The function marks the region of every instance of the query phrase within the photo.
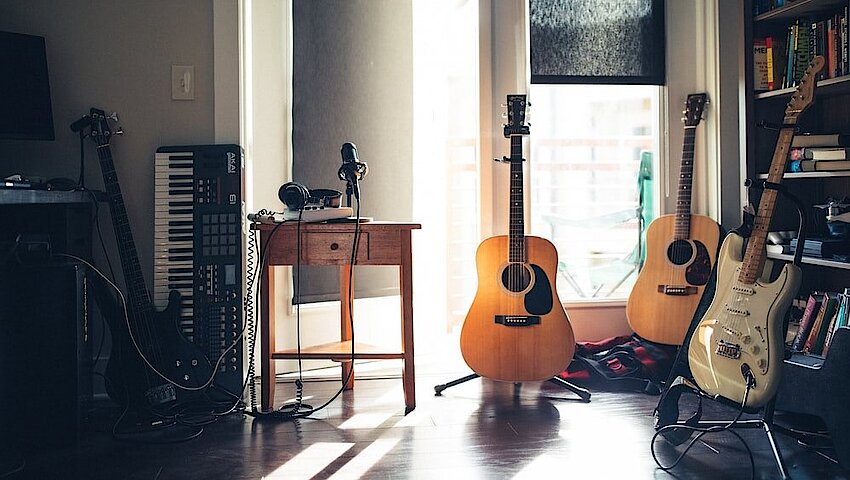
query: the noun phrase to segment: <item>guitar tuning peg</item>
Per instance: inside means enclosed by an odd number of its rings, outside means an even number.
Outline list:
[[[506,113],[501,113],[501,117],[504,118],[508,118],[508,114]]]
[[[117,126],[115,130],[113,132],[114,135],[123,135],[124,133],[123,129],[121,126]]]
[[[503,103],[499,105],[503,108],[506,108],[508,106],[507,103]]]
[[[116,122],[120,120],[119,119],[118,116],[116,112],[113,112],[108,116],[106,118],[116,121]]]
[[[684,116],[683,116],[679,119],[683,122],[684,122],[688,119]]]

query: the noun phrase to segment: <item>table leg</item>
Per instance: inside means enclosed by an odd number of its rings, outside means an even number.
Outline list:
[[[412,260],[411,237],[410,230],[401,233],[401,264],[399,268],[399,275],[402,327],[401,325],[402,343],[404,355],[402,376],[405,402],[405,413],[412,411],[416,407],[415,396],[414,345],[413,334],[412,280]]]
[[[340,276],[339,280],[340,288],[340,329],[342,342],[351,341],[353,336],[351,321],[353,305],[353,298],[349,299],[349,291],[353,297],[353,280],[351,276],[352,270],[352,265],[342,265],[340,268]],[[345,390],[350,390],[354,388],[354,374],[352,361],[341,361],[341,379],[344,383],[347,377],[348,382],[343,384]]]
[[[261,305],[260,324],[261,342],[260,363],[261,385],[261,410],[266,412],[274,408],[275,382],[276,377],[275,364],[271,353],[275,351],[275,329],[274,294],[275,290],[274,283],[275,268],[270,265],[267,269],[265,275],[261,275],[261,288],[260,293]]]

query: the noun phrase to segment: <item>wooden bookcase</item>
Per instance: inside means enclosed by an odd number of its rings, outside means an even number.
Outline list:
[[[781,88],[770,91],[754,91],[754,68],[753,39],[773,35],[783,35],[789,25],[799,18],[818,19],[839,11],[848,5],[847,0],[797,0],[775,9],[754,16],[753,5],[756,0],[744,1],[746,102],[746,176],[751,179],[764,179],[775,148],[778,131],[762,127],[763,123],[778,124],[783,121],[783,113],[796,87]],[[833,198],[837,200],[850,195],[850,172],[805,172],[801,173],[786,173],[782,183],[806,206],[808,237],[827,235],[825,211],[812,207]],[[820,133],[850,133],[850,75],[818,80],[814,104],[800,116],[798,124],[801,132]],[[810,405],[820,404],[818,399],[840,394],[847,397],[840,401],[850,402],[850,380],[833,378],[826,385],[822,380],[827,375],[812,375],[812,370],[820,369],[825,361],[815,362],[795,356],[786,361],[777,404],[777,408],[797,411],[800,404],[790,401],[803,391],[811,392],[805,396],[813,401]],[[799,292],[804,298],[813,290],[841,291],[850,285],[850,262],[803,257],[803,283]],[[770,230],[796,230],[798,219],[795,206],[789,201],[780,198]],[[834,357],[826,363],[845,372],[850,366],[850,356],[847,331],[842,331],[829,354]],[[839,458],[846,468],[850,462],[850,445],[843,433],[833,437]],[[845,409],[838,420],[829,415],[825,419],[834,426],[837,421],[842,427],[850,421],[850,416]],[[747,193],[751,204],[757,206],[761,192],[754,191]],[[769,258],[779,261],[791,261],[792,255],[768,254]],[[801,411],[807,413],[823,417],[823,412]],[[847,364],[836,367],[835,362]]]

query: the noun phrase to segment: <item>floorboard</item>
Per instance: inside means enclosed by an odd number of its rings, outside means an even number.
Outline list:
[[[706,435],[670,473],[661,470],[650,455],[650,441],[654,432],[652,411],[658,397],[593,388],[591,403],[580,402],[568,391],[550,383],[524,384],[516,396],[512,385],[477,379],[450,388],[435,397],[433,387],[463,375],[429,373],[425,370],[417,379],[417,408],[405,417],[401,378],[358,379],[355,390],[346,392],[311,418],[286,421],[229,415],[204,428],[199,438],[177,443],[152,444],[115,440],[109,432],[120,409],[105,405],[95,410],[76,447],[36,448],[13,444],[0,457],[7,469],[22,452],[27,466],[10,479],[250,479],[334,479],[357,478],[392,479],[590,478],[659,479],[745,479],[751,477],[748,456],[741,442],[729,433]],[[782,435],[779,443],[794,479],[848,478],[847,471]],[[756,479],[773,479],[779,477],[766,438],[761,430],[740,431],[753,453]],[[305,402],[318,406],[331,397],[338,387],[338,381],[311,380],[304,385]],[[660,439],[657,448],[661,460],[670,463],[680,451]],[[280,383],[277,396],[280,402],[295,396],[292,382]],[[705,414],[731,420],[735,411],[714,405]],[[168,428],[161,441],[173,440],[192,432]]]

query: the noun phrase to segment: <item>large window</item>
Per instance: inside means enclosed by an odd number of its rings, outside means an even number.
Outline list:
[[[531,224],[533,233],[552,240],[559,253],[558,288],[561,301],[573,301],[627,298],[636,277],[641,259],[640,231],[642,222],[651,218],[652,164],[657,163],[659,110],[657,86],[616,85],[535,85],[531,87],[531,158],[529,163]]]

